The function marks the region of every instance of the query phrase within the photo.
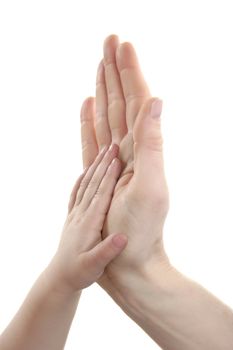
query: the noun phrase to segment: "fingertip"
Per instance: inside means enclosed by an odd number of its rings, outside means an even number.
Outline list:
[[[112,242],[115,247],[121,250],[125,248],[128,242],[128,239],[126,235],[122,234],[117,234],[112,237]]]
[[[134,48],[133,44],[132,43],[128,41],[125,41],[119,45],[119,49],[121,52],[128,51],[128,50],[133,51],[131,50],[135,51]]]
[[[115,41],[113,42],[118,42],[119,44],[119,39],[118,35],[117,35],[113,33],[113,34],[108,35],[105,39],[104,42],[104,47],[108,45],[109,43]]]
[[[138,60],[134,46],[130,42],[126,41],[128,42],[124,42],[119,45],[116,51],[116,54],[117,62],[119,66],[119,68],[123,69],[124,67],[128,65],[133,66],[138,66]]]
[[[119,44],[119,39],[117,35],[113,34],[112,34],[105,39],[103,47],[104,61],[106,63],[110,63],[115,61],[115,53]]]
[[[90,96],[86,98],[83,103],[84,106],[88,106],[93,103],[93,102],[95,99],[95,97],[91,96]]]

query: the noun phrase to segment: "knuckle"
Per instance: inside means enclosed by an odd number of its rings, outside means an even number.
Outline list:
[[[77,205],[78,206],[74,206],[72,211],[70,213],[68,217],[69,217],[69,221],[73,221],[78,222],[76,221],[80,222],[82,218],[82,217],[79,206]]]
[[[95,140],[90,138],[84,138],[86,139],[82,139],[82,149],[83,149],[91,145],[91,146],[95,144]]]
[[[106,120],[108,116],[107,112],[105,111],[96,111],[96,117],[95,124],[101,123],[102,122]]]
[[[128,104],[132,102],[133,104],[136,101],[138,104],[138,101],[143,101],[148,97],[147,94],[143,93],[139,93],[135,94],[135,93],[133,94],[129,94],[126,96],[126,100],[127,104]]]
[[[105,89],[105,84],[101,79],[97,79],[96,84],[96,88],[98,91],[102,91],[100,90]]]
[[[108,110],[114,109],[117,108],[125,109],[125,103],[122,97],[117,96],[112,93],[110,96],[111,96],[111,99],[109,103],[108,104]]]
[[[151,120],[147,121],[145,125],[145,129],[143,130],[137,134],[137,143],[143,146],[143,145],[152,150],[162,150],[163,144],[163,138],[161,130],[161,123],[160,119],[157,120],[152,122],[151,124]]]
[[[116,66],[115,61],[113,61],[111,57],[108,57],[106,56],[104,61],[104,65],[105,69],[111,69],[115,70]]]
[[[94,178],[93,180],[92,178],[88,184],[88,188],[90,189],[98,187],[99,183],[99,181],[98,180]]]
[[[99,187],[96,191],[94,197],[95,200],[97,200],[102,197],[104,196],[105,192],[104,188],[103,187]]]
[[[82,261],[83,269],[81,270],[86,271],[86,273],[91,275],[91,277],[96,279],[98,277],[102,274],[104,269],[103,264],[103,259],[102,254],[96,254],[93,256],[88,256],[83,257]]]
[[[103,273],[104,267],[105,269],[106,261],[108,261],[109,257],[109,252],[105,251],[107,250],[102,250],[96,257],[96,261],[95,261],[97,266],[99,267],[99,271]]]
[[[89,185],[89,180],[87,179],[83,179],[81,183],[80,184],[79,190],[76,197],[76,204],[78,201],[79,203],[82,198],[86,190]]]
[[[147,148],[148,148],[155,151],[162,151],[163,145],[163,139],[161,133],[160,135],[156,135],[152,137],[147,139],[146,144]]]
[[[80,188],[81,189],[86,188],[89,184],[89,179],[85,179],[85,178],[81,181]]]

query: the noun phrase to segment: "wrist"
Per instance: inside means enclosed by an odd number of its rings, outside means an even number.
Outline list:
[[[150,296],[157,299],[163,297],[163,295],[169,293],[173,286],[180,283],[181,275],[171,264],[165,252],[163,252],[159,255],[158,255],[137,269],[130,268],[126,268],[118,273],[111,276],[110,274],[111,283],[103,283],[103,286],[110,295],[127,314],[137,312],[137,308],[147,300]]]
[[[122,294],[123,306],[128,314],[135,319],[143,319],[151,316],[151,307],[155,311],[159,312],[160,307],[166,303],[168,298],[172,297],[174,290],[178,291],[182,279],[180,274],[171,264],[168,259],[163,259],[165,260],[155,263],[150,263],[142,269],[135,275],[130,287],[124,290]]]
[[[151,261],[142,268],[131,272],[122,274],[122,278],[107,291],[113,299],[130,318],[135,322],[153,339],[164,349],[164,340],[169,335],[170,319],[176,322],[177,314],[172,306],[178,301],[178,305],[184,295],[183,286],[183,281],[184,277],[173,267],[165,255],[159,262],[156,258],[156,263]],[[185,295],[189,296],[190,292],[186,287]],[[173,311],[169,311],[170,307]]]
[[[219,349],[221,348],[232,349],[233,342],[232,333],[233,316],[231,310],[210,293],[197,283],[186,277],[178,271],[166,259],[156,264],[149,264],[133,275],[130,279],[130,283],[112,294],[114,299],[127,315],[137,323],[161,348],[169,350],[174,349]]]
[[[66,283],[66,279],[62,277],[60,273],[60,269],[56,261],[56,257],[54,257],[49,264],[45,269],[42,274],[44,282],[44,283],[49,292],[55,295],[57,295],[66,298],[75,298],[75,297],[79,298],[81,294],[82,290],[78,290],[72,287],[70,284]]]

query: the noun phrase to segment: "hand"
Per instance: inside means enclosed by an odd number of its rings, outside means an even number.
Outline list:
[[[111,200],[113,191],[121,170],[120,161],[116,158],[118,151],[118,145],[112,145],[109,150],[106,147],[98,154],[92,165],[87,168],[77,181],[72,192],[69,205],[68,216],[64,226],[60,243],[57,251],[48,269],[51,275],[56,281],[60,289],[69,289],[73,291],[78,291],[87,287],[98,279],[102,274],[107,264],[120,254],[126,245],[127,241],[126,236],[119,234],[111,235],[102,241],[101,233],[105,219]]]
[[[160,126],[161,102],[157,99],[151,99],[148,89],[143,79],[133,47],[129,43],[119,44],[117,36],[110,36],[104,43],[104,60],[100,65],[97,77],[97,86],[96,99],[89,98],[84,104],[81,115],[82,123],[82,137],[84,166],[88,165],[100,148],[113,141],[120,145],[120,158],[123,164],[122,171],[115,189],[110,208],[104,225],[103,236],[107,236],[117,229],[127,234],[129,241],[126,249],[108,266],[99,282],[124,311],[163,349],[233,349],[232,325],[233,320],[232,311],[203,288],[181,274],[170,264],[164,251],[162,238],[163,228],[169,205],[169,199],[163,166],[162,141]]]
[[[88,166],[95,157],[99,149],[113,142],[119,144],[120,148],[119,157],[122,163],[122,169],[104,226],[102,237],[106,237],[117,230],[126,233],[129,241],[127,247],[121,255],[110,264],[101,280],[101,284],[105,289],[109,289],[111,284],[122,278],[123,274],[129,276],[131,272],[145,267],[149,264],[153,265],[160,260],[167,261],[163,248],[162,236],[164,222],[168,211],[169,203],[168,191],[164,173],[160,119],[162,103],[159,99],[151,98],[149,90],[143,78],[134,49],[130,43],[124,43],[120,45],[117,36],[109,36],[104,43],[104,58],[99,67],[97,76],[96,99],[90,98],[85,101],[81,112],[83,159],[84,167]]]

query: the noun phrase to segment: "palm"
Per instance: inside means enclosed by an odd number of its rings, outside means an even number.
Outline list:
[[[168,194],[165,177],[162,171],[157,173],[152,185],[150,183],[148,188],[137,175],[137,168],[133,156],[135,155],[128,150],[133,150],[132,143],[131,134],[127,134],[122,140],[120,147],[119,157],[122,162],[122,170],[121,175],[116,186],[109,210],[105,222],[102,235],[105,237],[116,232],[123,233],[128,236],[128,247],[107,268],[107,274],[114,275],[121,271],[121,267],[141,265],[153,256],[158,242],[161,238],[163,225],[168,211]]]

